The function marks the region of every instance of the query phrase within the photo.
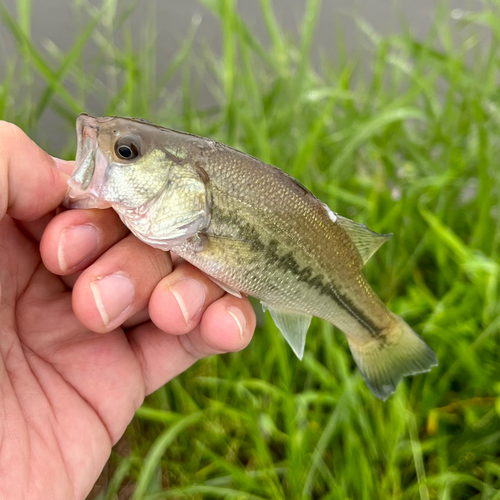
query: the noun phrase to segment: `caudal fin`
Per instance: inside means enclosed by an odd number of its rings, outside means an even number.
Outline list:
[[[399,382],[403,377],[429,371],[438,364],[437,357],[430,347],[400,317],[393,315],[394,320],[389,328],[385,331],[378,338],[362,343],[348,338],[351,351],[355,361],[366,383],[375,396],[384,401],[394,392]]]

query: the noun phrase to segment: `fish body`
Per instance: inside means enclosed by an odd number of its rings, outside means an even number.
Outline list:
[[[361,272],[364,263],[390,235],[380,235],[333,212],[302,185],[283,171],[246,154],[214,141],[153,125],[140,120],[121,118],[95,118],[81,114],[77,122],[78,148],[75,172],[69,181],[68,204],[76,208],[112,207],[131,231],[145,243],[164,250],[171,250],[203,271],[230,293],[254,296],[262,302],[297,355],[302,358],[310,317],[317,316],[330,322],[346,333],[353,356],[367,384],[378,398],[387,399],[403,376],[427,371],[437,364],[435,354],[407,324],[387,308],[370,287]]]

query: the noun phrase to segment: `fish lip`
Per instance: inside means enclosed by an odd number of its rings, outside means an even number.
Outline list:
[[[89,150],[92,145],[95,149],[97,145],[98,126],[97,119],[85,113],[81,113],[78,117],[76,122],[77,142],[76,166],[79,166],[85,159],[88,155]]]
[[[96,170],[102,160],[98,146],[99,124],[103,122],[109,121],[109,119],[99,119],[91,116],[85,113],[81,113],[77,118],[76,122],[77,142],[77,149],[74,172],[68,181],[69,189],[63,204],[70,208],[108,208],[112,205],[102,199],[99,187],[96,181]]]

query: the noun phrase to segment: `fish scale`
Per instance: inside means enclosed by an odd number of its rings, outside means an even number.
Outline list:
[[[423,340],[399,317],[392,313],[369,286],[362,273],[362,266],[390,235],[379,235],[365,227],[334,213],[300,183],[278,168],[217,142],[132,119],[120,118],[95,118],[81,114],[77,121],[78,150],[75,173],[69,181],[68,205],[77,208],[113,208],[133,233],[144,242],[157,248],[173,251],[203,271],[226,290],[237,295],[241,293],[260,299],[297,355],[302,357],[311,316],[316,316],[331,322],[345,333],[354,358],[366,383],[377,397],[385,399],[393,392],[402,377],[427,371],[437,364],[436,356]]]

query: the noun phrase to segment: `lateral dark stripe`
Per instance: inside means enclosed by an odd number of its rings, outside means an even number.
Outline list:
[[[378,327],[361,311],[357,307],[348,297],[338,292],[331,283],[325,280],[323,276],[314,273],[310,266],[302,267],[300,266],[290,251],[285,253],[279,252],[279,242],[273,238],[268,242],[264,242],[260,236],[256,228],[251,224],[232,214],[224,213],[213,205],[212,208],[212,218],[221,223],[229,225],[237,229],[240,235],[242,240],[249,244],[253,252],[262,254],[267,265],[274,266],[283,271],[292,273],[300,281],[317,290],[322,295],[327,295],[350,314],[358,321],[375,337],[379,335],[382,329]]]

